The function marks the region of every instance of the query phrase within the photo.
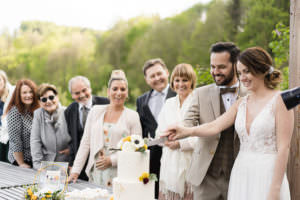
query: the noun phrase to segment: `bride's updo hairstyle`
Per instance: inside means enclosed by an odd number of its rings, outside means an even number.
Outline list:
[[[111,74],[111,76],[108,83],[108,88],[111,88],[111,85],[113,81],[117,80],[121,80],[125,82],[128,89],[128,82],[125,74],[123,70],[113,70]]]
[[[264,48],[258,47],[252,47],[245,50],[239,55],[238,60],[239,61],[248,68],[249,71],[254,75],[260,74],[264,74],[264,82],[267,88],[274,89],[278,86],[282,79],[282,75],[280,71],[274,68],[273,65],[272,59],[268,52],[263,49]]]

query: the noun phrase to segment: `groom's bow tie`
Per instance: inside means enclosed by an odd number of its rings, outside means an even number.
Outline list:
[[[227,93],[236,93],[237,89],[237,87],[222,87],[224,88],[220,88],[220,93],[221,95]]]

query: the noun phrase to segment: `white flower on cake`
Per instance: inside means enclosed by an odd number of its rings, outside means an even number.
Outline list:
[[[145,144],[143,138],[139,135],[132,135],[131,138],[132,143],[135,145],[136,149],[142,148]]]
[[[140,152],[145,152],[147,150],[147,146],[143,138],[139,135],[133,135],[125,137],[124,138],[120,140],[117,146],[119,150],[131,152],[137,151]]]
[[[123,151],[131,152],[135,152],[136,150],[136,149],[135,145],[131,142],[126,141],[126,142],[123,143],[122,148]]]
[[[120,140],[117,145],[117,148],[121,150],[122,148],[122,146],[124,142],[121,140]]]

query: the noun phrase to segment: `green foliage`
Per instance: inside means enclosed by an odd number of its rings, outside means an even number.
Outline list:
[[[208,84],[213,83],[213,79],[210,73],[210,68],[208,67],[202,67],[198,65],[196,65],[195,69],[197,77],[197,82],[198,86],[203,86]]]
[[[96,31],[78,27],[59,26],[51,22],[29,21],[24,21],[14,35],[5,30],[0,33],[0,69],[5,70],[11,82],[15,83],[19,78],[30,78],[38,84],[46,82],[54,84],[58,87],[61,103],[67,106],[72,100],[68,90],[68,80],[75,75],[82,75],[88,77],[92,84],[93,95],[107,96],[107,84],[112,69],[124,69],[129,83],[129,98],[125,105],[133,109],[137,97],[149,89],[144,79],[142,68],[145,61],[152,58],[159,57],[163,59],[167,65],[170,72],[178,63],[191,63],[197,74],[197,84],[200,86],[214,82],[210,74],[210,46],[214,43],[220,41],[234,41],[242,50],[251,46],[261,46],[271,52],[276,64],[284,73],[284,81],[281,88],[288,88],[288,39],[289,33],[287,27],[289,23],[289,1],[281,0],[263,0],[259,1],[245,0],[213,0],[206,5],[199,3],[179,14],[163,19],[158,16],[147,17],[141,16],[125,21],[120,20],[107,31]]]
[[[288,64],[289,52],[289,38],[290,34],[289,27],[288,27],[281,23],[278,23],[276,26],[275,30],[272,31],[272,35],[273,41],[269,43],[269,46],[272,50],[273,55],[274,53],[274,59],[277,66],[282,67],[287,65]]]
[[[269,43],[269,46],[272,50],[273,55],[274,53],[274,60],[277,67],[282,70],[283,76],[283,81],[279,87],[283,90],[288,89],[289,83],[289,72],[288,68],[289,48],[289,35],[290,37],[289,27],[288,27],[281,23],[276,24],[276,29],[272,31],[272,35],[273,41]]]
[[[277,23],[281,21],[284,24],[288,25],[289,21],[289,13],[285,11],[280,7],[276,7],[276,2],[273,0],[264,0],[256,1],[246,0],[243,4],[243,9],[245,13],[242,18],[242,26],[240,27],[241,31],[237,36],[237,40],[239,45],[242,49],[247,48],[251,46],[260,46],[268,50],[268,46],[272,39],[272,31]]]

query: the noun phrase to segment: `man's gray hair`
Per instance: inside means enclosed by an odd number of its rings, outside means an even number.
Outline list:
[[[83,76],[76,76],[72,78],[71,78],[68,83],[68,88],[70,93],[72,93],[71,88],[72,90],[72,84],[78,81],[81,81],[85,83],[87,87],[91,88],[91,85],[89,79]]]

